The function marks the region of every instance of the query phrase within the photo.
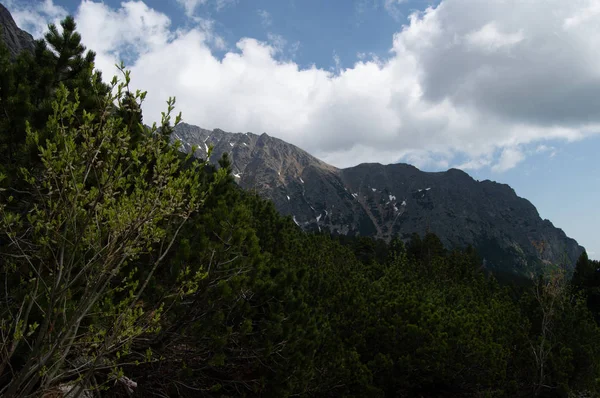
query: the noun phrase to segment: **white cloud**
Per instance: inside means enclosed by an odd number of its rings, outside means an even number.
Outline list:
[[[296,41],[290,45],[289,52],[291,58],[294,59],[297,55],[297,54],[301,47],[301,45],[300,41]]]
[[[499,32],[494,21],[485,25],[479,30],[469,33],[466,37],[467,43],[476,49],[479,49],[486,52],[492,52],[500,50],[500,49],[509,48],[521,42],[524,38],[522,30],[515,33],[503,33]]]
[[[584,23],[589,22],[590,19],[596,19],[600,14],[600,1],[596,0],[589,0],[587,6],[583,6],[571,13],[568,17],[564,19],[563,26],[566,30],[572,27],[576,27]]]
[[[48,24],[53,23],[60,27],[60,21],[68,15],[67,11],[62,7],[54,4],[53,0],[45,0],[41,1],[36,4],[26,3],[14,0],[10,0],[3,2],[9,10],[15,21],[20,28],[25,30],[31,34],[36,38],[41,38],[46,31]]]
[[[216,0],[215,3],[215,7],[217,11],[220,11],[228,7],[236,5],[238,0]]]
[[[387,12],[396,20],[401,20],[399,19],[403,17],[403,15],[400,8],[401,4],[406,3],[407,0],[384,0],[384,7]]]
[[[214,36],[214,41],[213,41],[215,49],[222,51],[228,50],[227,49],[228,47],[226,41],[220,36]]]
[[[334,66],[331,68],[334,72],[339,73],[341,70],[341,60],[339,56],[336,51],[333,52],[333,56]]]
[[[178,3],[184,8],[185,12],[188,17],[193,17],[195,14],[196,9],[200,6],[206,4],[208,0],[177,0]]]
[[[411,15],[408,24],[391,38],[389,58],[383,60],[364,57],[349,68],[343,68],[339,61],[335,72],[315,67],[301,68],[292,60],[281,60],[279,38],[263,42],[244,37],[221,58],[213,52],[217,38],[210,21],[176,31],[166,16],[151,9],[141,2],[124,2],[117,10],[93,1],[83,1],[76,15],[85,44],[98,52],[98,66],[110,77],[112,64],[122,56],[129,55],[134,87],[150,91],[144,107],[146,123],[157,120],[168,96],[174,95],[186,121],[207,128],[218,127],[228,131],[266,132],[295,144],[337,166],[347,166],[367,161],[387,163],[402,160],[435,167],[458,166],[474,169],[488,167],[498,172],[514,167],[549,142],[580,139],[600,131],[600,54],[597,50],[600,34],[597,19],[580,17],[582,11],[597,3],[589,0],[443,0],[440,5]]]
[[[539,144],[535,150],[536,153],[542,153],[546,152],[550,150],[552,150],[555,148],[545,145],[546,144],[541,144],[540,146]]]
[[[270,27],[272,24],[272,18],[271,14],[267,11],[263,9],[256,10],[261,20],[261,24],[266,28]]]
[[[217,12],[221,11],[226,8],[231,6],[236,5],[238,0],[175,0],[184,8],[186,16],[187,16],[193,19],[197,18],[196,14],[196,10],[201,6],[205,6],[210,4]]]
[[[481,168],[489,166],[491,162],[491,160],[487,158],[479,158],[475,159],[472,159],[466,162],[456,165],[455,167],[459,169],[466,170],[474,170],[481,169]]]
[[[492,166],[492,171],[497,172],[502,172],[510,169],[514,167],[519,163],[524,160],[525,157],[523,153],[519,148],[514,147],[508,147],[503,150],[497,163]]]
[[[276,52],[282,52],[286,46],[287,45],[287,41],[283,36],[276,34],[272,33],[268,33],[267,35],[268,41],[273,48]]]
[[[532,151],[532,154],[539,154],[548,153],[548,156],[552,158],[553,157],[558,153],[558,151],[554,146],[550,146],[545,144],[541,144],[536,147],[534,151]]]
[[[175,34],[170,31],[170,19],[165,15],[150,8],[144,3],[140,1],[123,2],[120,8],[115,10],[105,4],[88,0],[83,0],[77,12],[76,21],[85,45],[97,52],[96,65],[108,79],[116,73],[114,65],[127,57],[134,59],[146,53],[158,51],[168,45]]]

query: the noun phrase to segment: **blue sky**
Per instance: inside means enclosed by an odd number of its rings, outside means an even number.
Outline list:
[[[293,58],[300,66],[307,67],[313,64],[323,68],[336,68],[334,55],[338,55],[341,66],[351,66],[358,60],[357,53],[374,54],[383,58],[388,57],[393,34],[406,22],[411,12],[424,9],[428,6],[438,4],[438,0],[404,0],[400,2],[390,1],[386,8],[386,0],[243,0],[229,1],[225,0],[219,5],[210,1],[199,1],[194,15],[214,20],[216,30],[231,46],[244,36],[267,41],[269,35],[279,35],[291,45],[298,43],[298,49],[292,53],[291,47],[283,57]],[[144,4],[169,16],[174,26],[193,26],[196,22],[186,16],[184,3],[176,0],[145,0]],[[77,0],[53,1],[74,14],[82,1]],[[102,2],[113,8],[119,8],[121,0],[106,0]],[[33,3],[39,0],[23,0]],[[220,55],[224,55],[221,51],[216,51]]]
[[[600,166],[595,156],[600,150],[600,54],[597,50],[600,34],[600,0],[433,0],[149,0],[143,1],[7,0],[6,4],[21,27],[39,36],[48,22],[57,21],[68,13],[75,15],[85,44],[98,53],[96,66],[109,76],[114,73],[113,63],[123,59],[132,71],[134,87],[150,91],[144,109],[147,122],[157,118],[167,97],[175,94],[185,121],[208,128],[269,133],[295,144],[341,168],[363,162],[406,162],[428,171],[459,167],[479,180],[489,179],[508,184],[537,207],[541,214],[585,246],[592,257],[600,258],[600,238],[595,232],[600,222]]]

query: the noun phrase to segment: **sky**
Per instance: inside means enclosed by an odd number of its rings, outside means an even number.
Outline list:
[[[542,215],[585,247],[592,258],[600,259],[600,210],[600,165],[597,160],[600,147],[600,0],[161,0],[129,1],[51,0],[2,0],[20,27],[41,38],[48,23],[57,22],[68,14],[74,15],[85,46],[97,52],[96,65],[108,79],[117,73],[114,65],[122,60],[131,71],[133,88],[149,91],[143,107],[145,122],[157,121],[168,97],[175,96],[184,121],[206,128],[220,128],[226,131],[265,133],[291,142],[336,167],[349,167],[363,162],[410,163],[428,172],[460,167],[479,180],[488,179],[511,185],[519,196],[529,199]]]

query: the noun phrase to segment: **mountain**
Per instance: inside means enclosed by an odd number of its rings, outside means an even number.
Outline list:
[[[183,123],[175,129],[174,139],[182,140],[184,150],[189,151],[192,145],[198,146],[197,156],[205,157],[209,144],[215,147],[210,160],[215,163],[225,151],[230,154],[235,179],[242,188],[255,191],[265,198],[272,200],[281,214],[290,215],[302,229],[313,231],[328,231],[335,234],[369,236],[388,240],[397,235],[406,241],[413,233],[424,234],[431,231],[439,236],[446,247],[474,246],[484,258],[489,267],[511,272],[523,273],[543,264],[562,264],[573,265],[584,249],[548,220],[542,220],[534,206],[528,201],[517,196],[513,189],[506,185],[488,181],[477,182],[464,172],[454,169],[437,173],[424,172],[406,164],[383,165],[374,163],[339,169],[325,163],[297,147],[266,134],[230,133],[217,129],[211,131]],[[34,39],[30,34],[18,28],[9,11],[0,3],[0,22],[2,39],[7,45],[12,57],[24,50],[34,51]]]
[[[265,198],[272,200],[281,214],[290,215],[299,226],[309,231],[328,231],[335,234],[368,236],[389,240],[396,235],[407,241],[413,233],[424,234],[431,231],[439,236],[447,248],[473,245],[484,258],[489,268],[516,273],[525,273],[544,264],[566,264],[572,267],[584,249],[548,220],[541,219],[535,207],[528,201],[518,196],[510,186],[490,181],[477,181],[461,170],[451,169],[445,172],[424,172],[408,164],[383,165],[375,163],[364,164],[344,169],[339,169],[327,164],[295,146],[266,134],[230,133],[217,129],[211,131],[183,123],[176,127],[173,138],[181,141],[188,153],[193,145],[198,147],[196,155],[205,158],[210,144],[214,147],[210,160],[215,163],[225,151],[230,155],[234,177],[241,187],[255,191]]]
[[[34,39],[32,35],[22,30],[18,27],[9,11],[0,3],[0,38],[7,46],[10,54],[13,59],[17,54],[24,50],[30,51],[34,51]]]

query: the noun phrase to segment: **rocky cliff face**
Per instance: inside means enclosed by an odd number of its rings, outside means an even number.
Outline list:
[[[424,172],[406,164],[364,164],[345,169],[338,169],[323,162],[294,146],[266,134],[258,135],[250,133],[227,133],[221,130],[210,131],[182,123],[175,130],[175,139],[181,140],[187,151],[194,145],[198,146],[197,156],[205,158],[209,145],[215,146],[210,161],[216,162],[224,151],[231,156],[234,177],[243,188],[255,190],[264,197],[272,200],[282,214],[291,215],[296,223],[305,230],[322,230],[338,234],[371,236],[389,240],[395,235],[407,240],[412,233],[424,234],[429,231],[438,235],[447,247],[462,247],[472,244],[483,255],[488,266],[512,272],[522,273],[544,264],[565,264],[572,266],[584,249],[548,220],[542,220],[534,206],[525,199],[518,197],[508,185],[487,181],[478,182],[462,171],[454,169],[436,173]]]
[[[30,34],[20,29],[16,24],[9,11],[0,3],[0,39],[7,45],[10,55],[14,58],[19,53],[24,50],[33,51],[34,47],[34,39]]]

